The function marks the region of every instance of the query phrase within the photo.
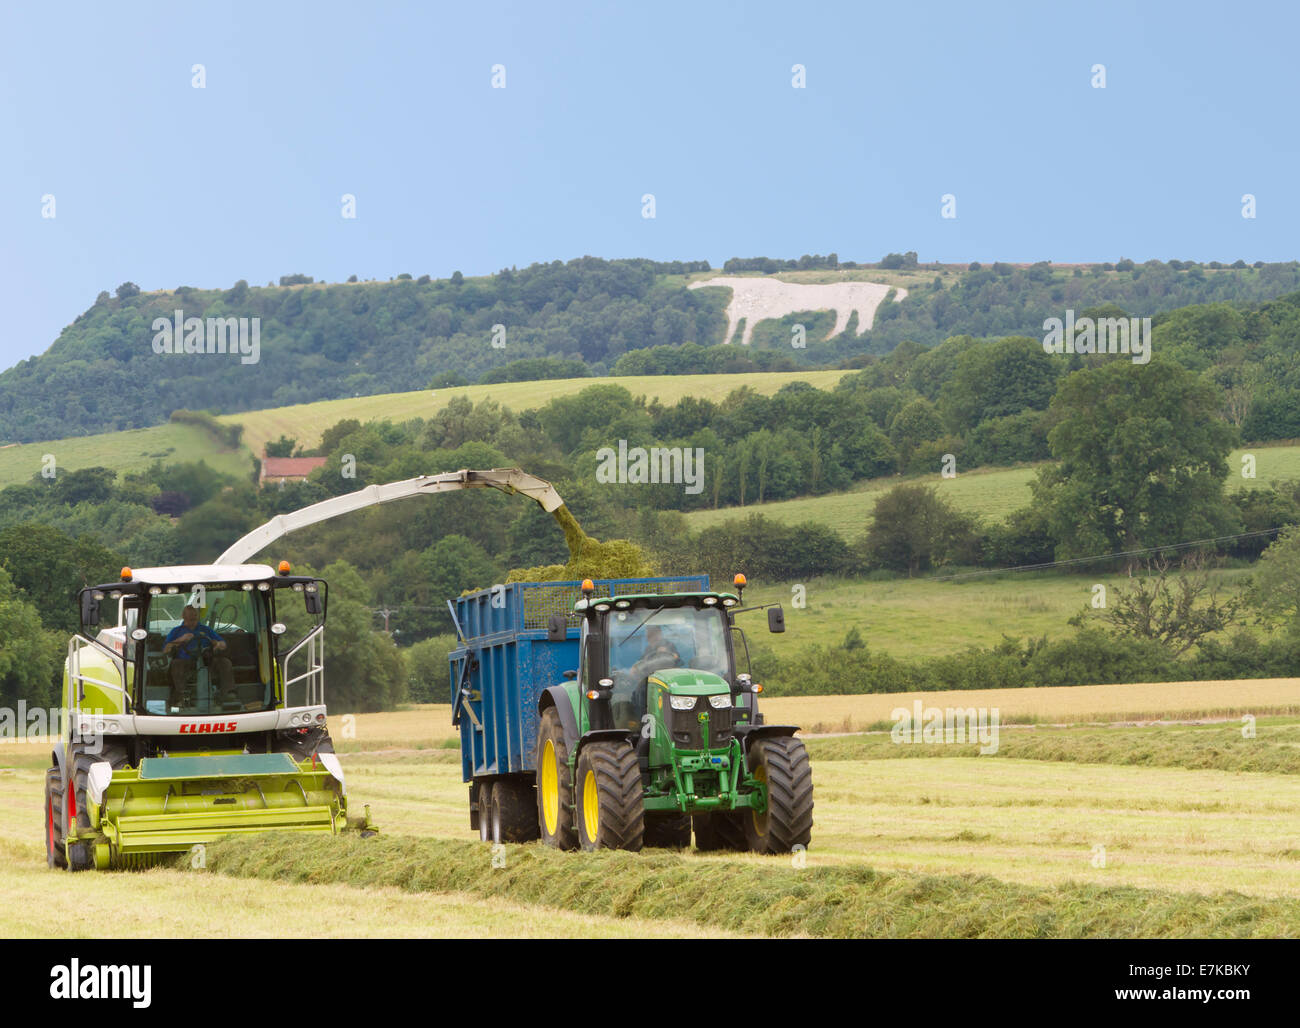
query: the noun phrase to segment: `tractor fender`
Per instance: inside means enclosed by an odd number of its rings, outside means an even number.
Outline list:
[[[538,699],[538,712],[539,716],[549,707],[554,707],[559,715],[568,746],[573,749],[579,738],[578,724],[571,697],[565,687],[556,685],[543,690]]]
[[[52,766],[58,769],[62,780],[66,782],[67,777],[65,769],[65,749],[63,741],[56,743],[52,752]]]
[[[597,729],[590,730],[581,737],[576,753],[580,753],[582,748],[591,742],[606,741],[619,741],[628,742],[630,733],[625,729]]]
[[[737,728],[734,733],[742,740],[747,756],[753,740],[765,737],[784,737],[792,736],[800,730],[800,726],[786,725],[764,725],[742,726]]]

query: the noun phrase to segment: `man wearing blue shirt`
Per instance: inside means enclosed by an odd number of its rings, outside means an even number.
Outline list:
[[[234,689],[232,661],[223,652],[227,647],[220,635],[207,626],[199,623],[199,611],[189,604],[183,610],[182,623],[171,630],[166,637],[163,653],[169,655],[175,653],[170,666],[171,687],[168,706],[180,708],[186,679],[202,651],[210,647],[212,652],[208,662],[209,671],[217,673],[222,693],[233,693]]]

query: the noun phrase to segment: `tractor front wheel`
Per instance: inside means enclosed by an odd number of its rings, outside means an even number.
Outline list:
[[[540,720],[535,764],[537,784],[537,817],[542,841],[548,845],[563,850],[577,849],[577,833],[574,821],[572,770],[568,762],[568,747],[559,715],[554,707],[547,707]]]
[[[70,801],[66,815],[69,831],[83,837],[92,834],[88,804],[88,778],[90,769],[95,763],[108,762],[114,771],[128,767],[128,756],[124,746],[99,739],[97,750],[88,749],[84,742],[76,742],[67,750],[67,758],[71,763],[70,789],[69,793]],[[94,869],[94,842],[88,839],[67,844],[67,860],[69,869],[73,871]]]
[[[635,752],[630,743],[619,741],[589,743],[580,753],[577,766],[578,790],[578,835],[582,850],[615,849],[639,851],[643,845],[645,826],[642,779]]]
[[[788,854],[796,847],[807,847],[810,841],[813,818],[813,787],[810,761],[802,741],[790,736],[761,738],[755,741],[749,752],[749,763],[752,775],[766,786],[767,802],[765,810],[752,812],[743,822],[750,850],[764,854]]]

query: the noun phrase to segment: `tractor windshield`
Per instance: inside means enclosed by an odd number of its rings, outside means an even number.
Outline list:
[[[642,606],[614,612],[609,617],[609,666],[614,685],[611,701],[616,726],[635,726],[646,712],[648,679],[654,672],[672,668],[692,669],[729,678],[730,674],[726,645],[726,623],[723,611],[717,608],[665,607],[655,609]]]
[[[265,709],[273,705],[273,677],[269,638],[266,593],[238,588],[205,587],[151,596],[143,624],[148,633],[145,642],[144,710],[151,714],[191,715]]]

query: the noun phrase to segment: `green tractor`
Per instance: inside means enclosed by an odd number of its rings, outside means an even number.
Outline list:
[[[763,687],[738,668],[737,645],[749,660],[744,634],[735,624],[745,579],[737,575],[737,593],[628,593],[596,598],[592,581],[583,582],[583,597],[573,605],[580,619],[577,670],[566,673],[567,681],[541,692],[535,756],[538,824],[542,840],[555,847],[585,849],[689,846],[693,834],[700,850],[734,849],[774,855],[808,847],[813,819],[813,787],[810,762],[796,726],[766,724],[757,704]],[[566,618],[552,616],[548,637],[557,643],[567,635]],[[784,631],[784,611],[776,605],[768,609],[769,630]]]
[[[139,867],[226,835],[274,830],[336,832],[347,826],[345,780],[326,726],[323,641],[327,589],[321,579],[291,575],[287,562],[277,571],[260,564],[123,569],[120,581],[80,592],[80,631],[70,640],[64,678],[65,722],[45,780],[45,829],[49,867],[73,870]],[[287,621],[298,625],[286,646]]]

